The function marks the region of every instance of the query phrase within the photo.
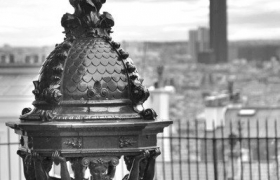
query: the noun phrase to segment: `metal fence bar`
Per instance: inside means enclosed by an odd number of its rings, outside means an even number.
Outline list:
[[[258,170],[259,180],[261,180],[261,174],[260,159],[260,150],[259,135],[259,122],[257,119],[257,149],[258,163]]]
[[[193,179],[191,177],[191,172],[190,163],[191,165],[190,158],[190,139],[188,138],[187,141],[187,148],[188,152],[186,153],[188,153],[187,157],[188,155],[187,161],[188,159],[188,172],[189,180]],[[188,120],[187,125],[187,137],[189,137],[190,137],[190,124]]]
[[[224,131],[224,127],[223,125],[221,129],[222,141],[222,154],[223,168],[223,176],[225,180],[226,178],[226,169],[225,154],[225,138]]]
[[[11,180],[11,157],[10,150],[11,152],[10,141],[10,130],[8,127],[7,131],[7,135],[8,147],[8,174],[9,180]]]
[[[22,180],[22,176],[21,171],[22,167],[21,166],[21,158],[19,156],[18,161],[19,159],[19,180]],[[20,146],[19,145],[19,147],[20,147]]]
[[[182,137],[181,126],[181,122],[179,119],[178,123],[179,121],[179,126],[178,131],[179,137],[178,141],[179,139],[179,165],[180,163],[179,169],[180,167],[179,172],[180,170],[179,176],[180,174],[180,179],[183,179],[182,168],[182,145],[181,147],[182,142],[182,138],[180,137]]]
[[[240,119],[238,122],[238,127],[239,141],[240,144],[239,149],[240,153],[239,151],[239,155],[241,159],[241,170],[240,168],[241,174],[240,173],[241,176],[241,180],[243,180],[243,162],[242,157],[243,159],[242,152],[242,129]]]
[[[208,155],[207,151],[208,147],[207,149],[208,140],[207,142],[207,136],[206,121],[204,124],[204,137],[205,151],[204,149],[205,155],[205,159],[206,173],[206,180],[208,180],[208,156],[207,153]]]
[[[268,180],[270,180],[270,160],[269,153],[270,155],[269,151],[269,147],[268,140],[269,142],[268,135],[268,122],[266,118],[265,124],[266,138],[266,153],[267,157],[266,155],[267,161],[267,170],[268,174],[267,172],[268,176]]]
[[[166,180],[165,171],[165,162],[164,164],[165,160],[165,155],[164,151],[165,153],[164,148],[164,142],[165,136],[164,138],[164,134],[163,132],[161,141],[162,147],[162,151],[161,149],[162,153],[162,167],[163,173],[162,171],[163,179],[164,180]]]
[[[230,121],[230,136],[231,134],[230,140],[229,138],[230,146],[230,154],[231,160],[233,156],[233,147],[234,149],[233,144],[235,140],[234,136],[233,138],[232,136],[234,135],[233,132],[232,121]],[[235,172],[233,160],[232,159],[231,161],[231,167],[232,173],[231,171],[231,176],[234,176],[235,174]]]
[[[213,161],[214,165],[213,163],[214,167],[214,179],[217,180],[218,180],[218,166],[217,168],[218,164],[216,149],[216,131],[214,131],[213,134]],[[213,128],[214,130],[215,128],[215,124],[214,120],[212,124]]]
[[[173,139],[174,138],[170,138],[169,145],[170,145],[169,149],[170,147],[170,152],[171,158],[170,156],[171,164],[171,176],[172,180],[174,180],[174,169],[173,154]],[[172,137],[172,129],[173,128],[169,127],[169,133],[170,137]]]
[[[274,128],[275,134],[275,154],[276,158],[275,156],[276,164],[276,172],[277,180],[279,179],[279,169],[278,154],[278,130],[277,125],[277,121],[276,119],[274,123],[275,125],[275,130]]]
[[[0,143],[0,146],[4,146],[15,145],[19,145],[19,142],[9,142],[7,143]]]
[[[248,128],[247,126],[248,132],[249,144],[249,158],[250,172],[250,179],[253,179],[252,170],[253,172],[252,167],[252,158],[253,154],[252,156],[251,143],[251,139],[249,137],[251,137],[251,133],[250,128],[251,130],[250,125],[250,121],[248,120],[247,119],[248,123],[247,121]]]
[[[196,169],[197,175],[196,173],[197,180],[199,180],[200,179],[199,174],[199,166],[198,159],[199,161],[198,157],[199,159],[198,152],[198,140],[196,140],[195,145],[196,159],[197,157],[196,162]],[[198,136],[198,124],[196,120],[195,125],[195,134],[197,138]]]
[[[248,139],[254,140],[258,140],[256,139],[262,140],[266,140],[266,137],[252,137],[250,138],[246,137],[242,137],[242,140],[250,140]],[[184,140],[190,139],[193,140],[202,140],[205,138],[202,136],[198,137],[191,137],[187,138],[185,137],[181,137],[181,139]],[[178,136],[174,136],[172,137],[159,137],[159,139],[171,139],[175,140],[174,139],[178,140],[180,137]],[[221,141],[222,141],[223,138],[221,137],[217,137],[214,139]],[[208,140],[213,140],[213,137],[207,137]],[[238,140],[240,138],[234,138]],[[19,143],[14,143],[17,144]],[[226,137],[225,139],[227,139]]]

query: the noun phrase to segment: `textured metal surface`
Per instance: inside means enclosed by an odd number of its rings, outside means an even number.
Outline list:
[[[21,141],[21,150],[28,152],[34,150],[44,156],[48,156],[52,154],[54,149],[63,153],[65,157],[79,156],[79,157],[90,154],[107,155],[107,154],[120,155],[124,154],[129,155],[134,155],[146,149],[155,149],[157,146],[157,141],[156,134],[162,132],[164,127],[170,124],[170,122],[149,122],[135,123],[131,122],[121,123],[89,123],[71,122],[73,123],[58,122],[40,123],[31,122],[22,124],[10,123],[6,124],[11,128],[16,129],[16,133],[22,136]]]
[[[118,55],[116,51],[112,48],[110,44],[103,39],[99,38],[82,38],[74,42],[73,46],[70,51],[65,67],[67,70],[63,75],[63,84],[62,86],[63,100],[102,100],[125,99],[129,99],[128,90],[128,81],[126,71],[123,62]]]
[[[157,147],[157,134],[163,132],[163,129],[172,123],[171,121],[156,121],[156,112],[151,109],[138,110],[136,106],[142,106],[150,95],[148,89],[142,85],[143,80],[140,76],[128,53],[124,51],[119,43],[114,42],[110,36],[111,29],[114,24],[113,16],[106,12],[100,15],[99,11],[105,0],[70,0],[71,5],[75,8],[74,14],[65,14],[62,18],[62,25],[65,30],[66,37],[62,43],[58,44],[42,66],[38,80],[33,82],[35,88],[32,92],[35,96],[34,109],[24,108],[20,117],[21,122],[7,123],[6,125],[14,129],[17,134],[21,136],[18,154],[23,160],[24,173],[27,180],[54,179],[48,175],[53,164],[60,164],[61,180],[71,180],[70,174],[67,167],[67,160],[71,163],[75,180],[84,180],[85,170],[89,168],[92,180],[113,180],[120,157],[125,156],[127,168],[131,173],[123,178],[129,180],[153,180],[155,169],[155,158],[161,153]]]

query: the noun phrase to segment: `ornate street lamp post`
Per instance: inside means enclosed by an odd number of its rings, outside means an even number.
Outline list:
[[[53,163],[61,165],[61,180],[71,180],[66,164],[67,161],[71,162],[73,172],[76,180],[83,180],[87,168],[89,169],[93,180],[113,180],[120,157],[124,156],[125,162],[130,173],[123,178],[129,180],[153,180],[155,168],[155,159],[160,153],[157,143],[157,134],[172,123],[171,121],[156,121],[156,114],[152,109],[138,110],[149,96],[148,90],[144,87],[135,67],[128,54],[121,49],[119,44],[113,41],[110,36],[111,29],[114,24],[113,16],[106,12],[100,15],[99,11],[106,0],[70,0],[71,5],[75,8],[74,14],[65,14],[62,18],[62,25],[65,29],[65,41],[58,45],[43,64],[38,81],[34,81],[35,88],[33,92],[35,96],[34,109],[26,108],[22,111],[19,122],[11,122],[6,125],[16,130],[14,131],[21,136],[21,145],[17,154],[22,157],[24,168],[24,173],[27,180],[48,180],[53,178],[48,176]]]

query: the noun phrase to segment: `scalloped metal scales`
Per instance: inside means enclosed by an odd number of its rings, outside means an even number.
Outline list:
[[[118,60],[119,58],[117,52],[113,49],[109,43],[104,40],[100,38],[82,38],[74,42],[73,46],[70,50],[68,58],[64,69],[66,70],[64,73],[62,83],[62,88],[63,100],[104,100],[125,99],[129,99],[128,90],[128,83],[127,76],[124,65],[122,60]]]
[[[58,155],[65,159],[64,166],[71,159],[75,180],[84,180],[85,174],[84,167],[89,169],[92,175],[91,179],[99,180],[108,179],[113,179],[120,156],[125,156],[140,160],[132,163],[126,163],[132,177],[140,176],[135,179],[153,179],[155,167],[155,157],[160,154],[157,145],[157,134],[163,132],[164,127],[171,125],[172,121],[156,121],[156,112],[151,109],[135,110],[136,106],[141,106],[149,96],[149,90],[142,85],[142,81],[133,62],[128,58],[129,54],[120,48],[120,44],[113,41],[110,35],[114,22],[113,17],[107,12],[100,14],[99,10],[106,0],[69,0],[75,10],[74,14],[67,13],[63,15],[61,23],[64,28],[65,36],[64,42],[58,44],[43,66],[38,80],[33,82],[35,88],[32,92],[35,96],[34,109],[24,108],[20,117],[21,122],[10,122],[5,125],[14,129],[17,134],[21,135],[20,147],[18,153],[23,159],[24,173],[27,180],[36,175],[36,179],[49,179],[48,175],[54,156]],[[61,168],[61,179],[70,177],[68,168]],[[142,168],[135,168],[139,163]],[[102,161],[96,163],[96,159]],[[144,151],[147,156],[143,156]],[[142,163],[144,158],[146,163]]]
[[[111,45],[102,38],[90,37],[85,38],[80,38],[74,41],[73,45],[69,52],[64,69],[62,80],[61,90],[63,95],[60,104],[62,107],[54,118],[59,120],[76,119],[129,119],[140,118],[140,115],[133,110],[129,96],[129,85],[127,71],[125,68],[124,62],[117,52]]]

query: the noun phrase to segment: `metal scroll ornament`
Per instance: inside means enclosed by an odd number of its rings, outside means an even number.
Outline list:
[[[78,149],[82,147],[82,139],[78,138],[71,138],[73,139],[69,139],[62,144],[64,144],[69,147],[73,148],[77,148]]]
[[[143,81],[140,77],[136,67],[130,58],[128,53],[124,51],[119,43],[113,41],[110,36],[112,27],[114,26],[114,20],[111,14],[107,12],[99,13],[102,6],[106,1],[104,0],[69,0],[75,11],[73,14],[66,13],[62,18],[61,23],[65,30],[65,37],[64,42],[57,44],[55,48],[47,58],[40,71],[40,75],[38,80],[33,82],[35,88],[33,92],[35,99],[33,103],[35,109],[29,113],[22,114],[21,120],[35,120],[52,121],[58,119],[59,115],[55,115],[58,111],[57,107],[70,99],[74,101],[91,100],[109,100],[130,99],[131,103],[134,107],[136,112],[146,120],[153,120],[157,117],[143,112],[138,112],[136,107],[143,104],[146,101],[150,94],[147,88],[142,85]],[[73,104],[72,102],[67,104]]]
[[[90,169],[91,179],[98,180],[110,180],[114,178],[119,159],[124,156],[129,174],[123,178],[129,180],[153,180],[155,172],[155,159],[160,153],[157,144],[157,134],[172,123],[171,121],[156,121],[156,112],[151,109],[144,109],[140,108],[150,95],[147,88],[142,85],[143,81],[140,77],[136,67],[130,58],[128,53],[124,51],[119,43],[112,41],[111,35],[114,22],[112,15],[107,12],[100,13],[100,9],[107,0],[69,0],[76,11],[72,14],[66,13],[62,18],[61,23],[64,28],[65,38],[63,42],[57,45],[43,64],[38,79],[33,82],[35,88],[33,92],[35,98],[33,109],[27,108],[23,109],[19,122],[8,122],[7,126],[14,129],[17,134],[21,135],[21,146],[18,151],[18,155],[22,158],[25,178],[29,180],[40,180],[55,179],[49,175],[53,164],[60,164],[61,180],[72,180],[67,163],[70,162],[75,180],[84,180],[86,169]]]
[[[134,138],[126,137],[122,136],[121,138],[120,136],[119,143],[119,147],[122,148],[130,147],[137,143],[138,142],[133,139]]]

